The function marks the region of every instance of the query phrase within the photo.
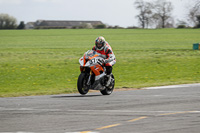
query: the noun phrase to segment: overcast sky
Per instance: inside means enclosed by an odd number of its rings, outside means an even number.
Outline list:
[[[124,27],[133,26],[137,26],[138,24],[137,20],[135,17],[137,14],[137,10],[135,9],[133,4],[135,0],[0,0],[0,13],[6,13],[17,18],[18,22],[21,21],[29,22],[31,21],[35,21],[39,19],[48,20],[99,20],[107,24],[112,26],[117,25]],[[189,1],[195,1],[193,0],[167,0],[172,2],[174,6],[173,16],[177,19],[181,19],[182,20],[186,19],[187,7],[190,3]],[[154,1],[152,0],[145,0],[148,1]]]

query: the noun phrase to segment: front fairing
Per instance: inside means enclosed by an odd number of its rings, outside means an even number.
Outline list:
[[[97,63],[99,59],[103,59],[100,57],[95,57],[90,60],[89,59],[86,63],[86,60],[84,64],[84,57],[81,57],[79,60],[80,66],[85,67],[89,67],[99,64]]]
[[[79,60],[80,66],[83,66],[84,64],[84,60],[82,56]]]
[[[83,58],[82,56],[79,60],[80,66],[87,67],[89,67],[96,64],[99,58],[100,60],[102,58],[101,54],[100,54],[93,50],[88,50],[88,51],[84,53]]]

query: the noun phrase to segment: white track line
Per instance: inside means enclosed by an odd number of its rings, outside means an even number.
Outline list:
[[[137,110],[139,111],[133,110],[68,110],[62,109],[64,110],[60,109],[41,109],[37,108],[39,109],[34,108],[36,109],[32,108],[10,108],[0,107],[0,111],[56,111],[60,112],[58,111],[73,112],[89,112],[93,113],[91,112],[98,113],[104,112],[109,113],[166,113],[181,112],[185,112],[182,110],[183,111],[177,110],[173,110],[175,111],[169,110],[171,111],[162,111],[164,110],[155,111],[157,110],[153,111],[143,111]],[[198,113],[200,112],[200,111],[192,111]],[[0,133],[2,133],[1,131]],[[20,131],[19,133],[21,133]]]
[[[141,88],[144,89],[150,89],[148,90],[153,89],[165,89],[176,88],[180,88],[191,87],[195,87],[199,86],[200,88],[200,83],[196,83],[198,84],[189,84],[175,85],[163,86],[153,87]]]

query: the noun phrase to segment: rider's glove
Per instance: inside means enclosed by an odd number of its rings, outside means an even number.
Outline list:
[[[106,64],[109,62],[107,58],[104,62]]]
[[[102,66],[103,66],[104,62],[104,60],[102,59],[98,59],[98,62],[97,63]]]

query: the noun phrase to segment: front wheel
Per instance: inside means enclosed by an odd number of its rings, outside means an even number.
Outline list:
[[[87,94],[89,90],[86,84],[87,79],[86,78],[86,74],[85,73],[81,73],[78,78],[77,86],[79,93],[83,95]]]
[[[105,88],[104,90],[100,91],[102,94],[103,95],[109,95],[113,92],[115,83],[114,75],[112,73],[111,78],[111,82],[110,86]]]

